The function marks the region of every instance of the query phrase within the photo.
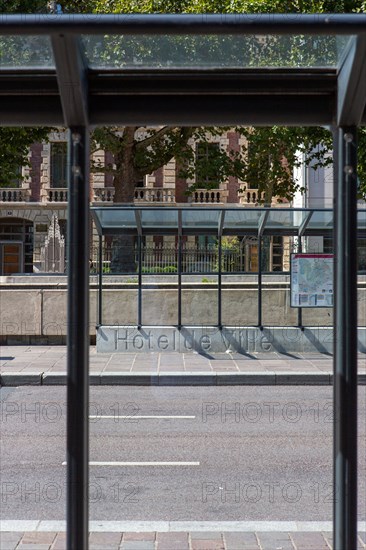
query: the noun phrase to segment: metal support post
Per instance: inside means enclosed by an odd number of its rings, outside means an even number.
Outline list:
[[[89,413],[89,260],[89,141],[89,132],[87,127],[71,127],[69,138],[69,193],[68,216],[68,300],[67,307],[68,323],[67,346],[67,370],[68,374],[67,387],[67,550],[88,550],[88,501],[89,435],[88,431]]]
[[[142,239],[141,235],[138,235],[138,329],[141,329],[142,325]]]
[[[302,331],[303,330],[302,319],[302,309],[300,306],[298,309],[298,329],[299,327]],[[300,235],[298,238],[297,252],[300,254],[302,253],[302,238]]]
[[[178,329],[180,330],[182,327],[182,236],[178,234],[178,259],[177,257],[178,263],[178,317]]]
[[[221,331],[222,328],[222,239],[220,235],[218,238],[218,326]]]
[[[258,326],[260,330],[263,330],[262,319],[262,238],[260,234],[258,237]]]
[[[335,148],[338,154],[338,177],[335,177],[335,204],[334,208],[335,240],[335,257],[334,366],[334,497],[333,531],[334,550],[352,549],[357,547],[357,131],[355,127],[339,128],[335,137]]]
[[[99,270],[98,287],[98,325],[101,326],[102,324],[102,287],[103,265],[103,244],[102,237],[100,234],[99,239],[99,259],[98,257],[99,263],[99,267],[98,272]]]

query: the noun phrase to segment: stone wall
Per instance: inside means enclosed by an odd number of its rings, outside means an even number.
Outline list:
[[[67,295],[66,284],[54,282],[41,285],[21,284],[2,284],[0,291],[0,322],[2,341],[7,342],[23,341],[27,339],[43,341],[49,341],[65,338],[67,326],[66,310],[67,306]],[[235,288],[222,288],[222,320],[224,325],[234,327],[252,326],[257,324],[257,290],[255,284],[251,283]],[[214,285],[188,285],[182,291],[182,319],[184,325],[211,326],[217,324],[217,290]],[[177,326],[177,314],[178,294],[175,286],[154,284],[143,290],[142,325]],[[103,292],[103,325],[133,326],[137,325],[137,289],[135,285],[110,285]],[[289,297],[289,289],[268,284],[263,290],[263,325],[269,327],[289,327],[297,324],[297,309],[290,308]],[[308,326],[332,326],[332,309],[303,309],[303,325]],[[91,288],[90,303],[90,336],[95,337],[96,332],[98,293],[94,283]],[[366,326],[366,290],[364,284],[358,291],[359,302],[359,326]]]

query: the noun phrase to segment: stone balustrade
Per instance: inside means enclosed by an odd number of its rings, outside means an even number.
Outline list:
[[[29,202],[30,200],[31,190],[23,188],[0,188],[0,203],[25,202]]]
[[[94,191],[94,202],[106,202],[110,203],[113,202],[115,190],[113,186],[112,187],[94,188],[93,193]]]
[[[263,206],[265,196],[265,192],[259,193],[258,189],[247,189],[239,193],[239,201],[241,205],[248,206]],[[278,206],[276,207],[285,206],[289,206],[288,202],[281,200],[276,197],[272,197],[271,206]]]
[[[192,192],[189,198],[189,202],[195,204],[220,204],[227,203],[228,191],[224,189],[197,189]]]
[[[135,187],[134,202],[137,203],[168,203],[175,204],[175,189],[162,187],[157,188],[139,187]],[[94,189],[94,202],[113,202],[114,196],[114,187],[106,187],[104,188],[98,188]]]
[[[152,188],[146,187],[136,187],[135,192],[135,203],[147,202],[148,203],[154,202],[167,203],[175,203],[175,188],[161,187],[156,187]]]
[[[68,192],[67,188],[46,188],[46,193],[42,195],[42,202],[61,203],[66,203],[68,199]]]

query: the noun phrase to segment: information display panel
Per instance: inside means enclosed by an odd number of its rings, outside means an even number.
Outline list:
[[[311,308],[318,307],[333,307],[333,264],[334,256],[331,254],[317,254],[295,253],[291,255],[291,307]]]

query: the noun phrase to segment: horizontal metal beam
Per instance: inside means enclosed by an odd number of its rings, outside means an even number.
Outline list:
[[[284,95],[267,96],[253,95],[245,96],[225,94],[217,96],[146,95],[124,96],[123,102],[119,96],[90,96],[89,101],[89,123],[93,126],[137,125],[141,126],[152,125],[206,126],[249,125],[261,126],[276,125],[301,126],[332,125],[336,114],[335,100],[334,96]],[[36,96],[28,95],[26,102],[24,96],[2,96],[0,103],[0,125],[10,126],[65,125],[60,98],[56,96]]]
[[[131,96],[125,97],[123,101],[117,96],[109,96],[107,101],[105,96],[90,97],[90,122],[92,126],[107,125],[162,125],[199,126],[253,125],[258,126],[280,125],[297,126],[332,125],[336,114],[335,103],[335,97],[324,96],[292,95],[260,96],[254,95],[245,96],[245,100],[240,96],[230,94],[215,96],[191,96],[179,95],[173,96],[157,95],[151,96],[147,95]]]
[[[213,95],[226,94],[246,95],[255,94],[267,95],[278,94],[310,94],[314,95],[335,94],[337,90],[337,73],[333,70],[314,71],[310,70],[256,70],[244,69],[236,71],[205,71],[201,70],[197,71],[125,71],[112,74],[108,71],[91,71],[89,78],[89,87],[91,95],[115,95],[122,96],[132,94],[147,95],[195,94]]]
[[[108,15],[84,14],[55,15],[51,14],[21,15],[2,15],[0,22],[0,34],[15,35],[48,34],[61,32],[87,34],[159,34],[163,35],[180,34],[188,35],[199,34],[247,34],[251,35],[260,34],[319,34],[323,35],[334,34],[349,35],[365,33],[366,24],[366,14],[220,14],[216,15],[200,14],[191,15],[179,14],[154,14],[150,15],[128,14],[112,14]]]
[[[60,98],[56,96],[46,96],[37,95],[33,96],[28,96],[26,100],[24,96],[0,97],[0,126],[60,126],[64,125],[64,118]]]
[[[244,95],[257,94],[266,95],[281,94],[322,95],[337,94],[337,74],[335,70],[267,70],[250,70],[244,69],[236,71],[170,71],[122,71],[111,73],[107,71],[88,71],[88,90],[91,95],[115,96],[136,95],[163,95],[191,94],[216,95],[225,94]],[[0,96],[13,95],[59,95],[56,71],[13,71],[0,72]]]

